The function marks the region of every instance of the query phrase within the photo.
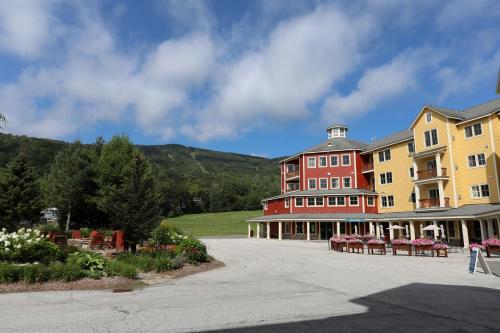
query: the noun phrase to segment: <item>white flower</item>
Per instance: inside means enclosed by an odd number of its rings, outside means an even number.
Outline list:
[[[38,242],[42,239],[39,237],[35,239],[37,240],[36,241]]]
[[[4,245],[6,247],[10,246],[11,242],[7,240],[5,240]]]
[[[28,242],[26,243],[31,244],[32,240],[30,239],[26,241]]]
[[[19,243],[17,246],[16,244],[16,248],[19,249],[22,247]]]
[[[9,252],[10,251],[9,248],[5,248],[5,252]]]
[[[31,229],[27,229],[26,232],[31,233],[33,231]]]

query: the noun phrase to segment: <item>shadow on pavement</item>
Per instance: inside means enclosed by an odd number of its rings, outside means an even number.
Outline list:
[[[352,315],[334,316],[324,319],[293,322],[224,330],[227,332],[371,332],[500,332],[500,290],[476,287],[427,284],[411,284],[405,286],[351,300],[353,302],[367,307],[367,312]]]

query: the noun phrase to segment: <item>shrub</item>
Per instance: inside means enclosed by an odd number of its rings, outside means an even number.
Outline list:
[[[167,271],[172,269],[172,261],[169,257],[165,256],[156,258],[154,263],[154,267],[156,272],[162,272]]]
[[[68,282],[75,281],[80,279],[86,277],[86,272],[80,268],[79,264],[74,260],[69,260],[67,263],[62,265],[62,275],[61,277],[63,281]]]
[[[129,253],[122,253],[117,256],[117,260],[128,264],[133,266],[137,268],[141,271],[146,272],[152,271],[155,267],[155,258],[152,257],[147,255],[136,255]]]
[[[44,265],[38,264],[31,264],[22,266],[22,280],[25,282],[30,284],[40,282],[44,282],[49,280],[51,276],[50,271],[50,267]]]
[[[0,283],[13,283],[19,281],[21,277],[22,273],[22,266],[18,266],[10,263],[0,263]]]
[[[8,234],[4,228],[0,233],[0,260],[10,262],[15,262],[22,263],[38,261],[48,262],[55,260],[59,257],[59,250],[57,246],[47,240],[45,236],[43,236],[39,230],[36,230],[20,228],[17,232],[9,233]]]
[[[151,236],[154,243],[156,245],[179,244],[183,240],[188,237],[181,234],[183,233],[177,228],[166,222],[162,222],[159,226],[153,229]]]
[[[46,234],[50,233],[51,232],[56,232],[60,231],[60,228],[58,224],[56,223],[44,223],[46,224],[42,224],[35,226],[35,229],[39,230],[41,233]]]
[[[183,254],[189,262],[205,262],[208,256],[206,246],[200,241],[196,239],[184,239],[177,247],[177,254]]]
[[[133,279],[137,277],[137,269],[133,266],[125,262],[118,260],[107,260],[105,264],[105,273],[109,276],[122,276],[124,277]]]
[[[90,235],[91,229],[89,228],[80,228],[80,232],[82,237],[84,238],[88,238]]]
[[[68,262],[74,262],[81,268],[79,269],[88,270],[93,273],[96,271],[102,271],[104,268],[104,258],[99,254],[91,252],[85,252],[77,252],[70,254]]]
[[[39,262],[48,263],[52,261],[59,260],[61,255],[61,251],[58,246],[53,243],[49,241],[44,239],[39,242],[27,244],[21,247],[19,250],[17,258],[13,258],[14,261],[22,263],[26,263]]]
[[[176,269],[182,268],[186,262],[186,260],[184,256],[183,255],[179,255],[172,259],[171,264],[171,269],[175,270]]]

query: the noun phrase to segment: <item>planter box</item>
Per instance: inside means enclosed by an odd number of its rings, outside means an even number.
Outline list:
[[[414,248],[415,252],[415,256],[416,256],[420,253],[423,254],[427,251],[430,251],[432,255],[433,256],[434,256],[434,252],[433,245],[415,245]]]
[[[331,246],[332,250],[342,252],[344,252],[344,247],[346,252],[348,251],[347,243],[345,242],[331,242]]]
[[[368,250],[368,254],[374,254],[374,250],[378,250],[380,253],[381,254],[386,255],[386,244],[367,244]]]
[[[448,257],[448,249],[434,249],[435,252],[437,257]]]
[[[355,253],[354,252],[354,250],[357,250],[357,254],[358,252],[359,254],[361,249],[361,253],[364,253],[364,244],[360,243],[347,243],[348,248],[349,252]]]
[[[486,246],[487,257],[491,257],[491,252],[496,252],[500,251],[500,246]]]
[[[411,256],[412,254],[412,248],[411,244],[392,244],[392,251],[393,255],[397,255],[397,250],[404,251],[408,252],[408,255]]]

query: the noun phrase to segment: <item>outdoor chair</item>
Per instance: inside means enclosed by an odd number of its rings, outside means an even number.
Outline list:
[[[101,249],[103,249],[105,242],[105,237],[104,233],[100,232],[96,232],[93,236],[91,241],[90,248],[91,249],[93,249],[97,247]]]
[[[55,233],[53,240],[56,245],[61,246],[67,246],[67,239],[66,235],[61,233],[57,233],[56,235]]]
[[[72,239],[80,239],[82,238],[81,233],[79,230],[73,230],[71,236]]]

